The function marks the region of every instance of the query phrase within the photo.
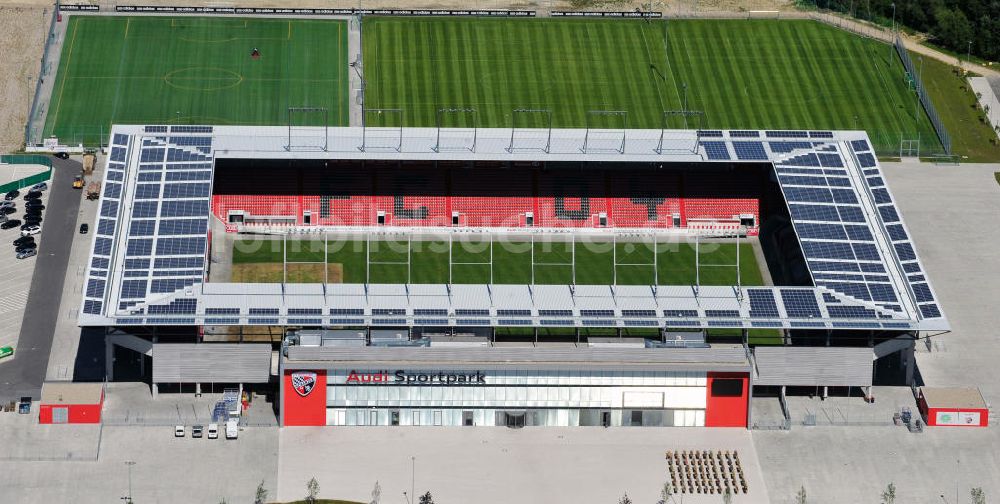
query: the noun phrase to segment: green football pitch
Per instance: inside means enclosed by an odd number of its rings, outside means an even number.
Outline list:
[[[272,19],[72,16],[68,25],[43,134],[57,136],[66,143],[82,142],[92,146],[104,140],[111,124],[199,124],[288,125],[288,108],[299,106],[326,107],[331,125],[346,125],[348,120],[347,27],[342,21]],[[318,114],[301,118],[304,123],[322,124]],[[260,57],[251,57],[256,47]]]
[[[449,242],[441,241],[387,242],[344,241],[260,240],[236,240],[233,247],[233,281],[245,282],[362,283],[449,283],[462,284],[551,284],[694,285],[737,285],[737,254],[739,258],[739,284],[752,286],[762,285],[762,277],[751,246],[742,241],[738,247],[731,239],[726,243],[662,243],[653,244],[599,242],[595,240],[587,243],[497,241],[492,244],[482,241]]]
[[[663,110],[703,110],[706,128],[802,129],[865,129],[882,152],[898,152],[901,138],[921,139],[922,152],[941,152],[941,147],[925,113],[916,103],[900,60],[891,47],[809,20],[612,20],[369,18],[363,24],[367,108],[402,108],[405,125],[435,126],[438,108],[475,108],[479,127],[511,127],[511,109],[549,109],[554,127],[585,127],[588,110],[624,110],[630,128],[660,128]],[[592,127],[621,128],[620,117],[591,117]],[[469,126],[471,117],[446,113],[441,120],[445,126]],[[524,125],[544,128],[544,119],[524,117]],[[675,120],[668,127],[684,126]]]

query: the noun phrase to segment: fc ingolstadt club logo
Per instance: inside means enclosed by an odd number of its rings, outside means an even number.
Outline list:
[[[317,380],[317,376],[315,372],[300,371],[291,374],[293,388],[298,395],[305,397],[309,395],[315,387]]]

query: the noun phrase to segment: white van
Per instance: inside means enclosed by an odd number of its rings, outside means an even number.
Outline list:
[[[238,435],[238,419],[232,418],[227,420],[225,434],[226,432],[226,439],[237,439]]]

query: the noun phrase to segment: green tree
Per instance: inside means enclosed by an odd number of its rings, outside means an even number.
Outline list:
[[[307,496],[306,500],[311,503],[315,502],[320,490],[320,486],[318,482],[314,476],[307,483]]]
[[[267,500],[268,492],[264,486],[264,482],[262,479],[255,491],[255,497],[254,504],[263,504]]]
[[[628,497],[627,493],[628,492],[624,493],[622,497],[619,499],[618,504],[633,504],[632,500]]]
[[[427,492],[419,497],[419,504],[434,504],[434,501],[432,496],[430,492],[428,490]]]
[[[886,488],[881,494],[882,502],[884,504],[894,504],[896,496],[896,488],[893,483],[889,483]]]
[[[986,504],[985,493],[981,487],[975,487],[970,490],[971,499],[973,504]]]
[[[968,42],[972,40],[973,36],[972,26],[965,15],[961,10],[949,8],[942,6],[934,10],[937,26],[932,31],[942,44],[957,50],[965,47]]]
[[[807,493],[803,485],[798,492],[795,497],[795,504],[807,504]]]

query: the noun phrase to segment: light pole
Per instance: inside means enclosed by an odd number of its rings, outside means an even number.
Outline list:
[[[685,112],[687,111],[687,84],[686,82],[682,84],[683,90],[683,98],[682,111]]]
[[[124,462],[128,469],[128,493],[127,497],[121,498],[128,504],[132,504],[132,477],[131,479],[132,468],[137,462],[130,460]]]
[[[966,65],[968,68],[970,61],[971,63],[971,48],[972,40],[968,41],[967,57],[966,61],[967,65]]]
[[[894,35],[896,32],[895,16],[896,12],[896,7],[895,3],[892,3],[891,6],[893,10],[892,19],[892,31]]]
[[[415,502],[410,504],[415,504],[416,500],[415,489],[415,456],[411,456],[411,495],[413,495]]]

